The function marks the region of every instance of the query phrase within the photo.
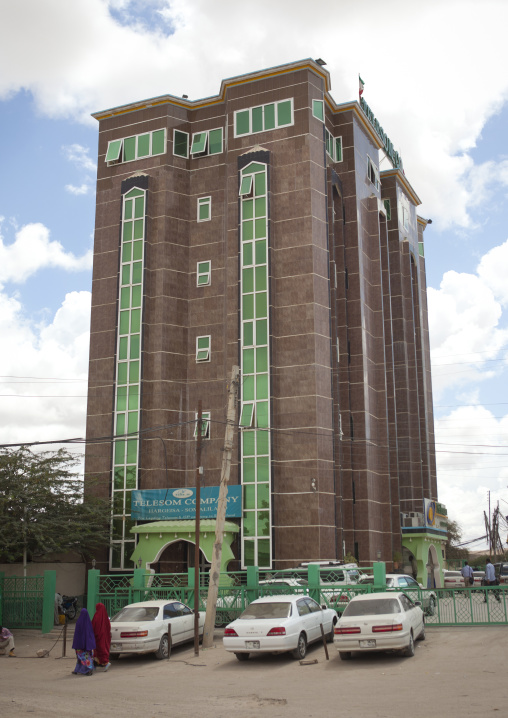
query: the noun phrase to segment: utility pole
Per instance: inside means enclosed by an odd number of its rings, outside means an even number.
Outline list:
[[[196,470],[196,501],[195,524],[195,552],[194,561],[195,565],[194,569],[194,647],[195,655],[199,656],[199,611],[200,565],[200,490],[201,474],[202,470],[201,465],[202,435],[202,402],[200,398],[198,405],[197,431]]]
[[[223,536],[226,513],[228,485],[229,480],[234,434],[236,414],[236,403],[240,371],[238,366],[233,366],[229,390],[224,449],[221,471],[221,475],[217,513],[215,539],[209,576],[209,584],[203,640],[202,645],[204,649],[213,646],[213,640],[220,573]]]

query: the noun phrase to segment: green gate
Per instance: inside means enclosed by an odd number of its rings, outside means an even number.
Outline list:
[[[44,577],[38,576],[25,578],[12,576],[3,578],[2,584],[2,624],[10,628],[32,628],[41,629],[43,618]]]

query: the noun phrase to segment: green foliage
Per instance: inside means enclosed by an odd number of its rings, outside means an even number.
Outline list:
[[[110,508],[109,503],[93,498],[83,504],[83,482],[74,469],[79,462],[66,451],[34,453],[24,446],[16,450],[0,450],[0,561],[11,562],[22,560],[25,548],[28,560],[54,552],[75,551],[86,557],[93,550],[109,544],[109,526]]]
[[[345,555],[343,559],[344,563],[357,563],[357,559],[356,558],[353,554],[349,553]]]
[[[447,525],[447,529],[448,535],[445,550],[447,559],[462,559],[469,560],[469,551],[456,545],[460,543],[462,536],[462,530],[458,523],[454,521],[448,520]]]

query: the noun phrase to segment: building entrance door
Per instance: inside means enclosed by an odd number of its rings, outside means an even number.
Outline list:
[[[151,568],[157,573],[187,573],[189,568],[193,568],[195,564],[195,544],[191,542],[183,540],[177,540],[166,546],[157,561],[151,564]],[[200,549],[200,572],[209,570],[210,564]]]

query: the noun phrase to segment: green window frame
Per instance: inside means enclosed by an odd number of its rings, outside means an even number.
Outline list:
[[[325,126],[325,142],[326,152],[331,158],[335,162],[342,162],[342,137],[334,137],[329,130]]]
[[[325,118],[324,109],[324,100],[318,100],[314,99],[312,102],[312,113],[314,117],[324,123]]]
[[[383,202],[386,214],[387,221],[391,221],[391,208],[390,199],[383,199]]]
[[[201,435],[202,439],[210,440],[210,430],[211,416],[211,412],[207,411],[202,411],[201,428]],[[198,412],[195,412],[195,417],[194,438],[197,439],[198,435]]]
[[[210,362],[211,344],[211,335],[202,336],[196,337],[196,363],[206,362]]]
[[[138,135],[128,137],[109,141],[105,159],[105,161],[108,165],[133,161],[151,156],[160,155],[166,153],[166,128],[146,132]]]
[[[335,161],[338,162],[342,162],[343,158],[342,145],[342,136],[338,136],[340,137],[335,137]]]
[[[374,185],[377,190],[380,186],[380,181],[379,172],[378,168],[373,161],[368,155],[367,157],[367,175],[370,182]]]
[[[184,131],[173,129],[173,154],[176,156],[182,157],[187,159],[189,156],[189,133]]]
[[[235,138],[289,126],[294,125],[294,101],[292,97],[284,100],[235,111],[233,121]]]
[[[212,199],[210,195],[206,197],[198,198],[197,201],[197,222],[211,221],[211,203]]]
[[[197,263],[197,286],[209,286],[211,283],[211,261],[203,261]]]
[[[214,129],[193,133],[191,147],[191,156],[205,156],[223,153],[223,128],[216,128]]]
[[[242,177],[239,191],[239,195],[242,197],[252,196],[253,192],[254,179],[252,174]]]

